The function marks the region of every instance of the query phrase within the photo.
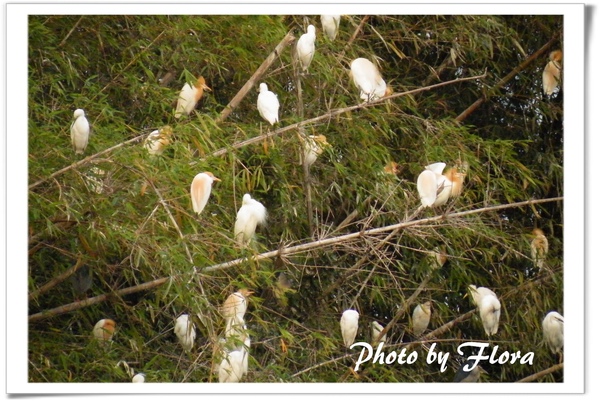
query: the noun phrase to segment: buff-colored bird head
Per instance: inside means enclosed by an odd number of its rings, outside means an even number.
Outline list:
[[[549,54],[549,58],[550,60],[555,62],[559,62],[562,60],[563,56],[563,54],[561,50],[554,50]]]
[[[206,82],[204,77],[202,76],[200,76],[197,80],[194,86],[200,90],[212,91],[211,88],[206,85]]]

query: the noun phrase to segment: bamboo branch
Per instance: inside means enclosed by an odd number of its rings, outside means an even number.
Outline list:
[[[544,376],[559,370],[563,369],[564,365],[563,363],[559,363],[549,368],[536,373],[532,375],[526,377],[520,380],[516,381],[518,383],[527,382],[531,382],[536,380]]]
[[[200,271],[203,273],[225,269],[243,264],[251,260],[256,262],[262,260],[279,256],[296,254],[304,251],[321,248],[366,236],[378,234],[417,225],[455,218],[486,212],[526,206],[533,204],[562,201],[563,197],[552,198],[519,202],[504,205],[500,205],[436,216],[424,219],[404,222],[393,225],[387,226],[312,242],[291,247],[281,248],[277,250],[264,253],[248,258],[240,258],[228,262],[206,267]],[[35,321],[83,308],[83,307],[101,302],[109,298],[110,294],[106,294],[59,307],[45,312],[42,312],[29,316],[29,321]],[[150,282],[116,291],[114,295],[124,295],[137,292],[158,286],[170,279],[170,277],[165,277]]]
[[[82,20],[84,16],[81,16],[68,33],[59,44],[58,47],[62,47],[71,35],[73,32],[75,30]]]
[[[296,39],[290,30],[269,56],[265,59],[261,65],[238,92],[221,113],[215,122],[220,123],[224,121],[239,104],[255,84],[257,80],[259,80],[275,60],[282,52],[283,48],[291,43]]]
[[[28,317],[28,322],[33,322],[49,318],[57,315],[62,314],[76,310],[105,301],[106,300],[113,296],[122,296],[150,289],[160,286],[169,280],[169,277],[165,277],[148,282],[135,286],[116,291],[113,293],[105,294],[75,302],[52,309],[34,314]]]
[[[30,190],[43,183],[65,172],[78,167],[87,163],[96,158],[128,144],[138,142],[148,134],[143,134],[136,137],[126,141],[113,146],[93,155],[91,155],[81,160],[59,170],[53,173],[46,177],[41,179],[34,183],[29,185],[28,189]]]
[[[332,110],[326,114],[283,127],[276,130],[241,141],[227,147],[215,151],[197,161],[190,163],[190,165],[194,165],[211,157],[221,156],[234,149],[238,149],[254,143],[259,143],[274,136],[279,135],[291,130],[295,130],[301,127],[321,121],[330,119],[335,116],[359,109],[371,107],[384,103],[388,100],[438,88],[447,85],[484,78],[486,74],[481,75],[451,80],[403,92],[396,93],[386,97],[382,97],[376,100],[366,103],[361,103],[357,105]]]
[[[557,40],[558,36],[555,36],[528,58],[516,67],[508,74],[495,84],[490,90],[491,91],[496,90],[504,85],[518,73],[524,69],[542,54],[548,50],[553,43]],[[458,122],[464,121],[467,117],[487,100],[487,96],[488,95],[484,94],[459,115],[454,119]]]

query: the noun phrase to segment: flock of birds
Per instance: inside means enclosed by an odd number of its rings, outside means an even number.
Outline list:
[[[219,341],[220,363],[215,370],[221,382],[239,382],[248,371],[248,357],[250,349],[250,339],[244,319],[251,290],[241,289],[228,297],[220,309],[225,322],[225,337]],[[443,161],[427,165],[417,178],[417,186],[422,208],[434,208],[444,205],[451,198],[460,196],[468,166],[453,167],[444,172],[446,165]],[[350,75],[364,102],[371,102],[392,93],[391,87],[387,86],[376,65],[364,58],[357,58],[350,63]],[[237,214],[234,230],[234,239],[239,246],[249,246],[258,225],[266,223],[267,211],[262,203],[245,194]],[[489,288],[470,285],[468,289],[473,301],[479,312],[485,333],[489,336],[495,335],[499,327],[501,304],[497,295]],[[207,171],[195,175],[190,188],[192,209],[199,216],[205,208],[211,193],[213,183],[222,181],[212,173]],[[190,115],[205,92],[212,89],[206,85],[204,77],[199,77],[192,87],[187,82],[180,92],[175,111],[175,118]],[[542,324],[544,341],[553,353],[560,353],[563,347],[563,318],[558,312],[552,311],[546,315]],[[257,108],[261,117],[273,126],[279,121],[279,103],[277,95],[263,82],[259,86]],[[72,146],[76,154],[83,154],[89,142],[90,126],[83,109],[76,109],[70,130]],[[298,39],[296,46],[296,57],[300,64],[303,74],[307,72],[315,53],[316,28],[310,24],[306,32]],[[543,92],[549,96],[555,91],[561,76],[562,51],[557,50],[550,53],[550,59],[543,72]],[[196,327],[189,315],[183,314],[176,319],[174,331],[183,349],[188,353],[192,350],[196,337]],[[359,312],[353,309],[343,311],[340,321],[341,335],[345,346],[350,347],[354,342],[359,328]],[[144,142],[144,146],[151,155],[160,155],[170,143],[173,130],[169,125],[150,133]],[[427,329],[431,318],[432,302],[428,301],[415,307],[412,316],[412,333],[418,339]],[[304,138],[304,166],[312,165],[328,144],[325,135],[312,135]],[[536,228],[533,232],[535,237],[531,243],[531,256],[537,268],[543,268],[549,245],[542,229]],[[93,328],[93,337],[98,341],[111,342],[117,324],[111,319],[101,319]],[[336,38],[340,21],[340,15],[322,15],[321,20],[323,31],[331,41]],[[458,371],[454,381],[469,382],[478,381],[483,369],[479,366],[471,370],[467,361]],[[373,340],[386,341],[387,335],[379,336],[384,329],[379,322],[373,321],[370,326]],[[442,253],[434,252],[435,267],[442,267],[446,260]],[[145,382],[145,374],[130,371],[133,382]]]

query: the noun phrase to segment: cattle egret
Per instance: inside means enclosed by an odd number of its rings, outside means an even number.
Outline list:
[[[73,148],[76,154],[83,154],[88,144],[90,131],[90,126],[83,109],[76,109],[74,112],[74,120],[71,125],[70,129],[71,141]]]
[[[447,202],[450,197],[456,197],[461,194],[464,180],[465,174],[460,172],[455,168],[452,168],[445,173],[443,173],[446,163],[438,162],[426,166],[424,171],[420,174],[417,180],[417,188],[421,201],[423,207],[435,207],[443,205]]]
[[[465,383],[474,382],[478,382],[480,377],[481,373],[486,373],[484,369],[480,367],[479,364],[473,368],[471,367],[475,364],[476,360],[471,359],[462,365],[456,373],[454,377],[454,382],[461,382]]]
[[[183,314],[177,318],[174,330],[177,336],[180,343],[185,351],[189,352],[193,347],[195,341],[196,335],[196,328],[194,323],[190,320],[189,315]]]
[[[550,349],[554,354],[558,353],[562,350],[563,346],[564,339],[563,338],[564,320],[563,316],[555,311],[552,311],[547,314],[543,320],[542,324],[543,334],[544,340]]]
[[[248,371],[248,362],[251,343],[250,337],[246,334],[244,341],[244,344],[241,351],[242,351],[243,355],[242,362],[242,375],[246,375]]]
[[[116,325],[115,321],[111,319],[100,319],[96,324],[93,330],[93,334],[94,338],[100,341],[111,341],[114,334],[115,329]]]
[[[307,72],[309,65],[310,65],[315,53],[315,47],[316,31],[314,25],[309,25],[307,28],[307,32],[302,35],[301,36],[298,41],[296,47],[297,56],[299,60],[302,67],[303,72]]]
[[[242,205],[238,211],[234,229],[234,238],[240,246],[245,246],[249,245],[255,233],[258,224],[265,224],[267,217],[267,211],[263,204],[251,197],[250,194],[245,194],[242,201]]]
[[[433,269],[437,269],[443,267],[447,261],[448,257],[445,251],[441,251],[436,247],[434,251],[432,251],[428,252],[428,256],[430,260],[430,267]]]
[[[179,97],[177,103],[175,114],[175,118],[179,119],[183,114],[189,115],[193,111],[197,104],[204,94],[204,90],[211,91],[211,89],[207,86],[205,82],[205,78],[201,76],[197,80],[193,88],[187,83],[185,84],[180,92]]]
[[[221,362],[219,366],[219,383],[236,383],[240,381],[244,373],[244,351],[238,350],[233,350],[235,351],[228,352],[225,358]]]
[[[480,303],[479,309],[481,318],[486,334],[489,336],[496,334],[498,330],[499,322],[501,311],[501,306],[500,302],[496,296],[491,294],[489,294],[482,297]]]
[[[204,172],[196,175],[193,180],[190,190],[192,202],[193,209],[195,213],[200,214],[205,207],[209,198],[211,192],[213,181],[222,181],[216,177],[210,172]]]
[[[354,342],[358,330],[358,326],[359,314],[356,310],[350,309],[344,311],[341,317],[340,323],[341,331],[343,339],[345,346],[349,348]]]
[[[145,374],[143,373],[138,373],[134,375],[132,379],[132,383],[144,383],[145,381]]]
[[[158,155],[162,154],[165,148],[169,145],[170,141],[173,131],[171,127],[167,125],[158,130],[151,132],[146,138],[144,142],[144,147],[148,150],[149,154],[154,155]]]
[[[390,95],[392,93],[391,88],[387,86],[378,69],[372,62],[364,58],[357,58],[351,62],[350,75],[356,87],[360,89],[360,98],[367,102],[373,101],[378,99],[381,97]]]
[[[420,337],[424,332],[427,328],[429,324],[431,315],[431,301],[426,302],[418,305],[414,308],[412,318],[413,329],[413,333],[415,337]]]
[[[530,246],[531,248],[531,256],[534,263],[539,269],[544,268],[545,259],[549,249],[549,244],[548,240],[541,229],[536,228],[533,230],[533,234],[535,237],[531,242]]]
[[[220,309],[221,315],[225,318],[227,327],[226,333],[230,330],[234,328],[234,325],[244,325],[244,316],[246,312],[248,303],[248,297],[254,292],[247,289],[241,289],[236,292],[230,294],[223,304]]]
[[[482,298],[486,295],[492,295],[496,297],[497,297],[495,293],[493,291],[486,287],[477,287],[474,285],[469,285],[469,291],[473,299],[474,304],[479,307]]]
[[[419,195],[421,201],[422,207],[432,207],[436,201],[438,194],[438,177],[432,170],[426,169],[418,175],[417,184],[417,188]]]
[[[323,135],[309,135],[306,139],[301,136],[301,138],[304,143],[304,159],[303,161],[305,166],[309,167],[316,161],[318,156],[322,154],[325,147],[330,146],[325,136]]]
[[[387,163],[383,170],[385,174],[394,175],[398,174],[399,172],[399,167],[398,163],[391,161],[388,163]]]
[[[335,40],[338,32],[341,16],[339,15],[320,15],[320,19],[322,26],[322,28],[326,35],[331,41]]]
[[[562,65],[561,63],[563,54],[561,50],[555,50],[550,53],[549,58],[550,60],[547,64],[544,69],[542,78],[543,84],[543,90],[546,95],[551,95],[556,88],[560,79],[562,70]]]
[[[373,343],[378,338],[380,334],[384,329],[384,328],[381,324],[376,321],[371,322],[372,333],[371,331],[372,337],[372,338]],[[379,341],[385,343],[385,342],[387,338],[387,334],[384,334]]]
[[[259,93],[257,101],[257,106],[260,116],[262,117],[272,125],[279,121],[278,113],[280,105],[276,94],[271,91],[269,91],[266,83],[261,83],[260,86]]]

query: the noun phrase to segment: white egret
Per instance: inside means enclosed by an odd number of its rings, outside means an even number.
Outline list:
[[[328,38],[332,41],[337,37],[341,16],[339,15],[320,15],[320,19],[322,26],[322,28]]]
[[[360,98],[367,102],[373,101],[385,96],[389,96],[392,92],[391,88],[387,86],[375,64],[364,58],[357,58],[351,62],[350,69],[350,75],[356,87],[360,89]]]
[[[255,233],[257,225],[261,224],[261,225],[265,224],[267,217],[267,211],[263,204],[251,197],[250,194],[245,194],[242,201],[242,205],[238,211],[234,229],[234,238],[240,246],[245,246],[249,245]]]
[[[111,341],[113,337],[115,331],[116,325],[115,321],[111,319],[100,319],[95,325],[93,330],[93,334],[94,338],[100,341]]]
[[[76,154],[83,154],[88,144],[90,132],[90,126],[83,109],[76,109],[74,112],[74,120],[70,127],[71,142],[74,150]]]
[[[244,324],[244,316],[246,312],[248,304],[248,298],[253,292],[253,291],[243,288],[229,295],[221,307],[220,312],[226,321],[227,328],[226,333],[233,328],[235,324],[243,326]]]
[[[316,31],[314,25],[309,25],[307,28],[307,32],[302,35],[297,42],[296,47],[297,56],[299,60],[302,67],[303,72],[306,72],[311,63],[315,53],[315,49]]]
[[[384,328],[381,324],[374,320],[371,324],[371,329],[372,329],[371,333],[373,342],[378,338],[380,334],[384,329]],[[385,334],[381,337],[380,342],[385,342],[387,339],[387,334]]]
[[[531,242],[530,246],[531,250],[531,256],[534,263],[539,269],[544,268],[545,259],[549,249],[549,243],[547,238],[542,230],[538,228],[533,229],[533,234],[535,237]]]
[[[340,324],[342,336],[345,346],[349,348],[354,342],[358,329],[359,313],[355,310],[349,309],[344,311],[341,317]]]
[[[542,79],[543,86],[543,90],[546,95],[551,95],[556,88],[561,77],[562,67],[562,63],[561,63],[563,55],[561,50],[555,50],[550,53],[549,57],[549,61],[546,65],[543,72]]]
[[[144,383],[145,381],[145,374],[143,373],[138,373],[134,375],[132,379],[132,383]]]
[[[495,293],[493,291],[486,287],[477,287],[474,285],[469,285],[469,291],[473,299],[474,304],[478,307],[480,306],[482,298],[487,295],[492,295],[496,297],[497,297]]]
[[[148,150],[149,154],[154,155],[159,155],[163,153],[165,148],[170,144],[170,139],[173,133],[172,128],[168,125],[163,127],[159,130],[155,130],[150,133],[146,138],[144,142],[144,147]]]
[[[421,201],[423,207],[435,207],[443,205],[447,202],[450,197],[456,197],[461,194],[464,180],[465,174],[460,172],[455,168],[451,168],[445,173],[443,173],[446,164],[442,162],[438,162],[426,166],[424,171],[420,174],[417,180],[417,187]]]
[[[190,190],[192,202],[193,209],[195,213],[199,214],[202,212],[206,205],[210,196],[212,185],[214,181],[222,181],[216,177],[210,172],[204,172],[196,175],[193,180]]]
[[[486,333],[489,336],[496,334],[498,330],[501,311],[501,306],[500,302],[496,296],[492,294],[487,294],[489,295],[484,295],[481,299],[479,308],[480,314],[481,319]]]
[[[412,321],[413,333],[415,337],[420,337],[424,333],[428,326],[430,321],[431,313],[431,303],[432,302],[428,301],[422,304],[419,304],[414,308],[412,317]]]
[[[203,90],[210,91],[212,90],[206,85],[204,77],[200,76],[197,80],[193,88],[186,82],[181,91],[178,99],[175,114],[175,118],[179,119],[183,114],[188,115],[194,110],[198,102],[202,97],[205,91]]]
[[[235,350],[227,353],[225,357],[221,362],[219,366],[219,383],[236,383],[240,381],[244,373],[244,351],[239,350]]]
[[[304,157],[303,162],[308,168],[316,161],[318,156],[322,154],[325,147],[330,146],[330,144],[328,143],[325,135],[311,135],[307,137],[300,136],[304,144]]]
[[[280,105],[276,94],[269,90],[266,83],[261,83],[259,87],[259,94],[257,100],[257,106],[260,116],[262,117],[272,125],[279,121],[278,113]]]
[[[187,314],[183,314],[177,318],[174,330],[177,337],[184,350],[188,352],[193,348],[196,337],[196,329],[195,324],[191,320]]]
[[[555,311],[552,311],[547,314],[543,320],[542,324],[543,334],[544,340],[550,349],[554,354],[561,352],[563,347],[564,339],[563,335],[564,325],[564,319],[562,315]]]

